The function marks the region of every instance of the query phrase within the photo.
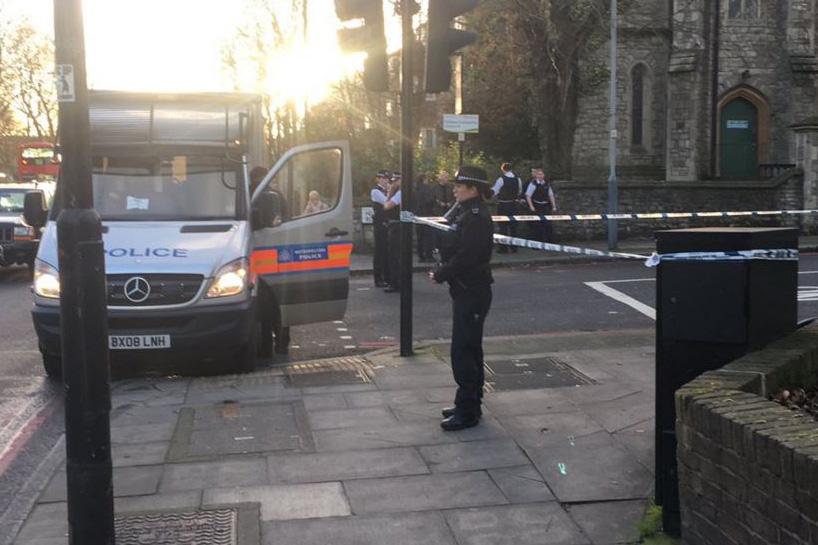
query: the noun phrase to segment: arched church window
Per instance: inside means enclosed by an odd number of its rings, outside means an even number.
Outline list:
[[[631,74],[631,145],[636,146],[643,146],[645,133],[645,89],[647,72],[647,68],[645,64],[640,63],[633,67]]]
[[[729,19],[756,19],[760,17],[759,6],[759,0],[728,0],[728,5],[727,14]]]

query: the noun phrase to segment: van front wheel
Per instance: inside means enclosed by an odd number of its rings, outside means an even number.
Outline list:
[[[258,336],[255,330],[248,340],[237,352],[235,363],[239,373],[249,373],[255,371],[257,351],[258,349],[257,342]]]
[[[46,354],[42,354],[43,365],[47,376],[52,379],[57,380],[62,380],[62,365],[60,357]]]

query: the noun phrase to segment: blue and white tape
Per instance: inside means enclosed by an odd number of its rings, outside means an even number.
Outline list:
[[[612,252],[593,249],[569,246],[542,242],[495,234],[494,239],[495,243],[512,246],[547,251],[588,256],[646,260],[650,257],[641,255],[617,252]]]
[[[755,249],[757,250],[716,252],[691,252],[664,254],[653,253],[644,264],[649,267],[657,267],[661,261],[738,261],[755,260],[778,261],[798,261],[800,252],[796,249]]]
[[[557,222],[574,221],[641,220],[693,219],[704,218],[768,217],[791,215],[795,216],[812,215],[818,215],[818,209],[809,209],[805,210],[777,210],[755,211],[723,211],[701,212],[666,212],[656,213],[586,214],[538,215],[529,214],[511,215],[501,215],[493,216],[493,222],[528,222],[548,220]],[[424,217],[424,219],[435,221],[444,221],[443,217]]]
[[[608,258],[642,260],[647,267],[656,267],[663,261],[742,261],[751,260],[798,261],[800,252],[796,249],[761,249],[742,251],[708,252],[691,252],[662,254],[654,253],[650,256],[620,252],[614,252],[541,242],[502,235],[494,233],[494,242],[500,244],[544,251]],[[442,231],[451,231],[454,227],[422,217],[414,217],[415,223],[429,226]]]

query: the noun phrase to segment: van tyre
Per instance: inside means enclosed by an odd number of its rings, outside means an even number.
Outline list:
[[[62,366],[61,357],[42,353],[43,366],[48,377],[55,380],[62,380]]]
[[[254,328],[253,332],[247,342],[238,350],[235,363],[239,373],[249,373],[254,371],[256,366],[256,360],[258,348],[258,335]]]

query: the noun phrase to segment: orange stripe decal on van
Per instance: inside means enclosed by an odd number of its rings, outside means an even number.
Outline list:
[[[337,269],[348,269],[350,265],[350,258],[354,244],[345,243],[295,245],[291,245],[268,248],[258,248],[254,250],[251,260],[253,270],[255,274],[266,275],[307,272]]]

